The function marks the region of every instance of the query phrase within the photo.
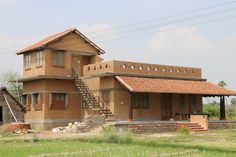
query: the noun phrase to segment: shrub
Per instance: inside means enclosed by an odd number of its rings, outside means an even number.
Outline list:
[[[179,130],[179,133],[183,135],[189,135],[190,133],[190,132],[188,128],[183,128]]]
[[[35,134],[33,134],[32,141],[35,142],[39,142],[39,139],[37,135]]]
[[[130,144],[133,140],[133,134],[127,131],[124,131],[120,132],[117,130],[112,126],[108,126],[103,128],[103,136],[105,141],[109,143],[115,143]]]

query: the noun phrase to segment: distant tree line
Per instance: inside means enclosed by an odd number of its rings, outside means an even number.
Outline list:
[[[215,100],[210,103],[204,104],[203,107],[203,112],[204,114],[208,114],[210,119],[219,119],[220,115],[220,106],[219,102],[216,102]],[[230,103],[226,105],[226,115],[227,119],[232,120],[232,119],[236,120],[236,98],[232,98],[230,101]]]

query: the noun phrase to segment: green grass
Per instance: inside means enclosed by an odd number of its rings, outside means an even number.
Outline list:
[[[12,140],[0,140],[0,157],[24,157],[28,156],[35,157],[43,157],[60,156],[75,157],[79,156],[88,157],[152,157],[171,156],[202,157],[236,157],[236,130],[217,130],[202,134],[186,134],[186,132],[180,133],[176,133],[176,135],[172,137],[152,137],[148,136],[141,139],[139,135],[134,135],[126,132],[120,133],[108,129],[103,132],[101,136],[96,137],[67,139],[49,139],[45,140],[39,139],[35,134],[31,140],[17,140],[12,137]]]

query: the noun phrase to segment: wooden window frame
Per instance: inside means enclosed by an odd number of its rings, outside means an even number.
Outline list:
[[[144,109],[148,109],[149,107],[149,94],[147,93],[132,93],[131,98],[131,102],[132,108],[137,109],[141,108]]]
[[[33,93],[32,96],[32,104],[35,109],[35,105],[36,107],[39,103],[39,93]]]
[[[65,63],[65,52],[64,51],[54,50],[53,50],[51,54],[53,55],[51,55],[52,57],[52,66],[57,67],[64,67]],[[61,60],[62,63],[60,63]]]
[[[30,111],[31,110],[32,100],[31,94],[27,94],[26,97],[27,101],[26,99],[26,106],[28,111]]]
[[[27,70],[31,69],[31,58],[32,60],[31,56],[32,58],[31,54],[25,54],[24,57],[24,69]]]
[[[68,94],[64,93],[51,93],[50,96],[51,97],[50,100],[51,98],[50,102],[51,100],[50,105],[50,109],[53,110],[64,110],[66,109],[68,105],[67,106],[68,100]]]
[[[39,51],[37,52],[36,53],[36,66],[37,68],[42,67],[43,63],[43,51]]]

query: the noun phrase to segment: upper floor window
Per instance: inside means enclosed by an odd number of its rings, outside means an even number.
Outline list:
[[[37,67],[42,66],[43,60],[43,52],[41,51],[37,52],[36,53],[36,65]]]
[[[64,52],[62,51],[52,51],[52,65],[57,66],[64,66]]]
[[[28,54],[24,56],[24,63],[25,69],[30,69],[31,67],[31,54]]]

